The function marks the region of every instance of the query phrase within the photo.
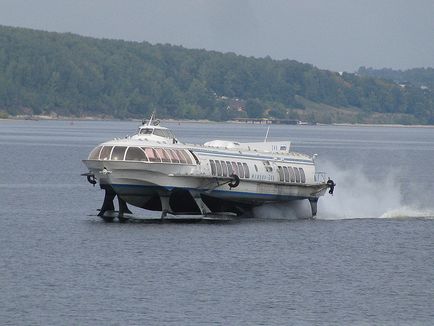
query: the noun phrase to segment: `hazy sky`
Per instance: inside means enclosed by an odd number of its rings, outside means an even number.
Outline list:
[[[268,55],[277,59],[287,58],[313,64],[321,68],[339,71],[355,71],[359,66],[386,67],[405,69],[415,67],[434,67],[434,0],[239,0],[49,0],[0,0],[0,24],[63,32],[71,32],[89,36],[182,45],[189,48],[202,48],[259,57]]]

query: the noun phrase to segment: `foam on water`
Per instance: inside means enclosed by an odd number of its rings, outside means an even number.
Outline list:
[[[387,212],[380,216],[380,218],[393,218],[397,219],[402,218],[417,218],[430,219],[434,219],[434,210],[430,209],[426,209],[408,206],[404,206],[397,209],[391,210]]]
[[[296,201],[288,203],[268,204],[259,207],[253,208],[253,214],[255,218],[267,219],[280,220],[292,220],[310,218],[310,207],[308,201],[305,201]]]
[[[332,220],[366,218],[434,218],[434,208],[427,207],[429,201],[416,198],[410,199],[410,203],[404,201],[402,185],[399,181],[399,169],[391,168],[387,175],[379,178],[370,177],[361,167],[349,169],[342,169],[331,163],[327,163],[322,165],[337,184],[333,197],[327,194],[319,199],[318,206],[318,212],[317,219]],[[254,209],[254,216],[258,218],[275,219],[301,219],[310,217],[310,208],[308,200],[279,204],[265,205]],[[406,185],[407,188],[417,188]]]
[[[326,196],[320,199],[318,206],[318,218],[323,219],[344,219],[367,218],[427,218],[434,217],[434,209],[426,207],[427,202],[419,203],[417,197],[408,196],[404,202],[403,189],[398,177],[400,173],[398,168],[390,168],[389,172],[382,177],[372,177],[366,174],[361,167],[350,169],[341,169],[330,163],[326,163],[326,169],[333,178],[337,185],[333,197]]]

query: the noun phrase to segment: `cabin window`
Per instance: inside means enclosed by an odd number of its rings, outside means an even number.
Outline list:
[[[166,136],[163,130],[157,129],[155,129],[153,133],[154,135],[166,138]]]
[[[229,176],[234,173],[232,167],[231,162],[227,161],[226,160],[226,164],[228,169],[228,176]]]
[[[272,172],[272,168],[269,161],[263,161],[263,163],[267,172]]]
[[[217,174],[218,176],[222,176],[222,167],[220,161],[216,160],[215,162],[217,170]]]
[[[156,151],[159,157],[160,157],[162,162],[171,162],[170,158],[168,154],[164,149],[160,148],[155,148]]]
[[[122,146],[115,146],[111,154],[111,160],[123,160],[124,158],[125,152],[127,148],[128,147]]]
[[[149,160],[149,161],[154,162],[161,162],[161,160],[154,148],[141,148],[144,149],[145,153]]]
[[[227,166],[225,161],[221,161],[222,168],[222,172],[223,176],[228,176],[228,166]]]
[[[214,161],[212,160],[210,160],[211,171],[212,175],[216,175],[216,166]]]
[[[231,162],[232,168],[234,174],[239,175],[239,173],[237,165],[235,162]]]
[[[158,154],[156,150],[153,148],[152,149],[152,150],[154,154],[155,158],[155,162],[161,162],[161,158]]]
[[[103,146],[103,147],[100,153],[100,158],[101,160],[105,160],[109,159],[111,151],[113,147],[111,146]]]
[[[140,130],[140,134],[152,134],[153,130],[154,129],[148,128],[144,128]]]
[[[289,175],[288,168],[285,166],[283,166],[284,178],[284,182],[289,182]]]
[[[88,157],[89,160],[97,160],[99,157],[100,152],[102,148],[102,146],[97,146],[99,147],[94,148],[91,152]]]
[[[167,149],[167,153],[168,152],[170,157],[172,161],[172,163],[180,163],[180,161],[178,157],[174,151],[175,150]]]
[[[198,164],[199,166],[200,162],[196,155],[190,150],[189,151],[195,160],[196,164]]]
[[[180,158],[180,162],[186,164],[187,162],[185,151],[181,150],[176,150],[176,152],[179,158]]]
[[[298,169],[299,168],[294,168],[295,176],[297,184],[298,183],[300,182],[300,173]]]
[[[168,138],[175,138],[174,134],[169,130],[165,130],[166,133]]]
[[[170,134],[167,130],[161,129],[155,129],[153,134],[161,137],[167,138],[171,138]]]
[[[305,183],[306,181],[305,173],[303,169],[304,168],[299,168],[301,180],[301,183]]]
[[[174,150],[178,157],[179,157],[180,163],[185,163],[183,164],[187,163],[187,161],[184,156],[181,150]]]
[[[189,151],[183,150],[181,150],[182,154],[184,154],[184,156],[186,160],[187,164],[188,164],[192,165],[193,163],[193,162],[190,156]]]
[[[245,178],[249,178],[250,176],[250,172],[247,164],[245,163],[243,163],[244,170],[245,176]]]
[[[295,174],[292,167],[287,168],[289,169],[290,176],[291,182],[295,182],[296,181],[295,176]]]
[[[243,167],[241,163],[239,162],[237,162],[237,164],[239,172],[239,176],[240,178],[244,178],[245,175]]]
[[[169,130],[164,130],[165,133],[167,138],[175,138],[174,134]]]
[[[258,172],[258,168],[256,164],[253,166],[255,167],[255,171]]]
[[[282,182],[284,182],[284,173],[282,167],[283,166],[278,166],[279,181],[280,180]]]
[[[142,149],[135,147],[129,147],[126,154],[125,159],[125,160],[132,161],[147,161],[147,158],[145,154]]]

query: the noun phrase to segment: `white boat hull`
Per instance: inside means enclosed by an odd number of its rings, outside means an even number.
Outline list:
[[[85,160],[84,162],[96,178],[103,189],[111,188],[125,202],[134,206],[147,209],[161,211],[165,209],[161,202],[165,200],[169,201],[169,207],[166,208],[168,213],[175,214],[203,214],[199,207],[194,207],[196,203],[194,198],[199,197],[210,208],[211,212],[223,212],[227,211],[239,214],[245,213],[254,207],[269,203],[276,203],[307,199],[315,201],[327,191],[327,184],[292,184],[251,180],[241,180],[237,188],[231,188],[228,184],[230,178],[207,176],[188,174],[189,167],[179,167],[177,174],[167,173],[167,166],[160,164],[113,162],[93,161]],[[191,202],[185,205],[175,203],[180,200]]]

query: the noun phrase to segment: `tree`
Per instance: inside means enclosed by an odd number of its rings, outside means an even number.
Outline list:
[[[247,100],[246,105],[246,110],[248,117],[255,118],[259,118],[263,117],[264,112],[266,108],[265,107],[259,100],[255,99],[253,100]]]

